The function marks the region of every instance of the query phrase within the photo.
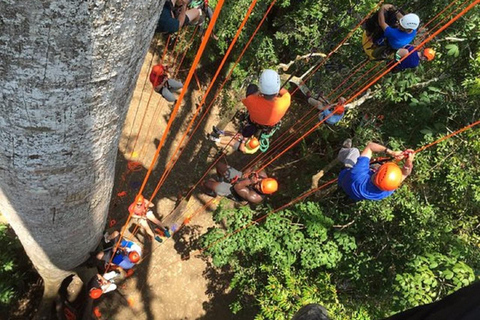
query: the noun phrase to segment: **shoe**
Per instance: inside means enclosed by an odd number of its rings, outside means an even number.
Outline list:
[[[220,136],[218,135],[224,135],[225,133],[224,131],[219,129],[215,126],[213,126],[212,129],[213,129],[213,133],[218,137]]]
[[[155,238],[154,239],[160,243],[164,242],[163,241],[160,237],[161,236],[155,236]]]
[[[352,148],[352,139],[349,138],[345,140],[342,145],[343,148]]]
[[[217,142],[219,141],[219,137],[217,135],[216,137],[214,133],[208,133],[206,136],[207,140],[208,140],[212,141]]]
[[[105,232],[104,237],[104,241],[105,243],[109,243],[111,241],[107,238],[109,237],[109,233],[107,232]]]
[[[169,231],[168,227],[165,227],[163,231],[166,237],[169,238],[171,237],[171,235]]]

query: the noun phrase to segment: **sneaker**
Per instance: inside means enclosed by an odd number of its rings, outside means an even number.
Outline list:
[[[213,132],[216,136],[223,135],[226,133],[224,131],[219,129],[215,126],[213,126],[212,128],[213,130]]]
[[[165,236],[168,238],[172,237],[171,236],[170,232],[169,231],[168,227],[165,227],[163,233],[164,231]]]
[[[104,239],[105,243],[109,243],[111,241],[107,238],[109,237],[109,233],[107,232],[105,232],[104,237]]]
[[[343,148],[352,148],[352,139],[349,138],[345,140],[342,145]]]
[[[214,133],[208,133],[206,136],[207,140],[214,141],[214,142],[218,142],[220,139],[217,135],[216,137]]]
[[[164,242],[163,241],[160,237],[161,236],[155,236],[155,238],[154,239],[160,243]]]

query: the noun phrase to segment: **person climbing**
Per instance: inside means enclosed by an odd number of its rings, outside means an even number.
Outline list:
[[[142,250],[140,246],[132,241],[122,239],[118,248],[114,253],[113,250],[115,249],[115,245],[111,247],[96,254],[96,259],[104,261],[105,265],[106,265],[110,262],[110,258],[112,264],[121,268],[124,270],[128,270],[132,268],[141,260]],[[106,243],[110,243],[114,244],[120,240],[120,234],[117,230],[110,235],[107,232],[104,236]]]
[[[381,200],[391,195],[398,188],[405,178],[409,176],[413,168],[414,152],[410,149],[403,152],[391,150],[377,143],[369,142],[361,154],[358,149],[352,147],[352,139],[346,139],[342,148],[339,152],[337,159],[343,163],[345,167],[340,173],[338,179],[338,184],[352,200],[356,201],[369,200]],[[387,162],[383,164],[375,171],[370,168],[370,160],[373,154],[383,152],[399,161],[405,159],[402,169],[395,162]]]
[[[153,66],[151,72],[149,76],[150,81],[155,91],[159,93],[169,102],[175,102],[176,100],[175,95],[169,90],[174,90],[176,91],[182,88],[183,84],[179,81],[173,79],[169,79],[167,72],[169,66],[158,64]]]
[[[279,123],[286,113],[290,106],[291,100],[291,94],[285,89],[281,89],[280,77],[276,71],[270,69],[266,69],[262,73],[259,79],[259,86],[252,84],[247,87],[247,96],[242,101],[248,111],[247,125],[243,129],[241,134],[245,137],[249,137],[253,135],[260,129],[264,129],[269,131]]]
[[[183,0],[166,0],[162,11],[159,18],[155,32],[159,33],[163,33],[172,34],[178,32],[183,26],[188,25],[192,23],[196,23],[202,14],[202,10],[198,8],[187,9],[187,2]],[[176,4],[180,6],[180,10],[175,18],[175,6]]]
[[[131,218],[136,219],[141,228],[153,239],[159,242],[163,242],[159,235],[155,235],[150,226],[149,221],[159,227],[159,233],[162,232],[167,237],[171,237],[168,228],[163,225],[160,220],[157,219],[153,213],[153,211],[148,209],[151,208],[155,205],[146,199],[142,195],[138,196],[137,201],[131,204],[128,209],[130,213],[133,213]]]
[[[394,64],[395,62],[399,61],[401,62],[393,68],[391,72],[399,72],[408,69],[412,69],[418,67],[421,61],[432,61],[434,58],[436,53],[434,49],[430,48],[426,48],[421,51],[416,51],[414,45],[408,45],[398,50],[395,55],[395,59],[387,63],[390,65]],[[400,61],[403,57],[408,56],[404,60]],[[409,56],[408,53],[414,51]]]
[[[378,24],[379,30],[371,30],[372,26],[367,27],[363,37],[363,46],[366,53],[372,59],[382,59],[386,58],[392,54],[397,50],[412,42],[416,35],[420,22],[418,15],[411,13],[404,15],[391,4],[384,4],[379,11],[377,15],[378,19]]]
[[[213,126],[213,132],[208,134],[207,135],[207,139],[214,141],[216,145],[222,148],[228,146],[233,148],[233,150],[241,152],[244,154],[253,154],[257,152],[260,148],[260,143],[258,139],[254,136],[247,138],[239,133],[230,131],[219,130],[216,126]]]
[[[208,0],[187,0],[187,6],[189,9],[196,8],[202,10],[203,14],[201,14],[196,24],[200,26],[200,31],[199,33],[203,36],[204,33],[206,28],[204,27],[204,23],[207,19],[209,23],[212,20],[213,12],[211,8],[209,6]],[[211,36],[216,40],[218,40],[218,38],[214,33],[212,30]]]
[[[258,173],[252,172],[246,172],[244,173],[224,163],[220,162],[216,164],[217,180],[211,178],[205,181],[203,185],[207,190],[207,194],[214,197],[218,195],[227,197],[239,202],[247,202],[255,205],[263,202],[267,195],[273,194],[278,188],[278,182],[273,178],[269,178],[264,170]]]
[[[320,121],[327,118],[325,121],[327,124],[334,125],[340,121],[343,117],[346,109],[345,104],[346,100],[344,97],[340,97],[337,104],[326,104],[329,102],[325,100],[325,103],[323,103],[319,100],[312,98],[310,92],[307,92],[308,103],[313,106],[317,107],[317,109],[321,111],[318,116]],[[329,115],[333,113],[333,115]]]

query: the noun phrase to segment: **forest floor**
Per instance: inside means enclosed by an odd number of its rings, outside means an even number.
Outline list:
[[[193,319],[234,319],[229,309],[229,303],[233,301],[229,289],[229,274],[216,269],[204,255],[189,253],[198,248],[196,240],[214,224],[211,214],[214,207],[210,206],[191,219],[190,223],[182,228],[169,239],[163,237],[163,243],[152,242],[140,232],[136,232],[134,241],[141,243],[144,248],[144,258],[132,277],[128,278],[118,291],[107,295],[99,305],[103,319],[160,319],[164,320]],[[128,213],[127,208],[134,199],[152,159],[170,116],[173,105],[154,92],[149,81],[144,85],[149,73],[153,52],[149,52],[140,73],[120,140],[117,167],[116,184],[113,191],[110,217],[119,221],[111,230],[119,230]],[[155,214],[164,220],[175,207],[178,197],[185,194],[192,185],[197,182],[217,153],[217,149],[212,142],[205,139],[205,135],[219,119],[219,110],[215,107],[206,118],[186,148],[171,174],[153,201]],[[145,198],[149,198],[169,159],[178,143],[195,108],[201,98],[199,90],[189,90],[186,95],[144,192]],[[198,187],[189,200],[186,214],[191,214],[208,202],[211,198],[201,193],[201,187]],[[141,164],[138,171],[131,172],[127,170],[127,163],[136,162]],[[135,229],[132,225],[127,231],[130,237]],[[194,79],[189,87],[199,89]],[[117,196],[122,190],[128,194],[122,198]],[[154,65],[158,60],[158,55],[154,55]]]

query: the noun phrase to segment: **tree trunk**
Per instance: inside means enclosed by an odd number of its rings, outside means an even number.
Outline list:
[[[109,1],[103,0],[78,1],[58,0],[44,0],[20,1],[0,0],[0,93],[0,211],[8,220],[45,283],[45,298],[50,300],[56,296],[59,284],[70,271],[87,259],[98,243],[105,225],[113,183],[117,144],[136,80],[154,32],[155,25],[163,4],[162,0]]]

